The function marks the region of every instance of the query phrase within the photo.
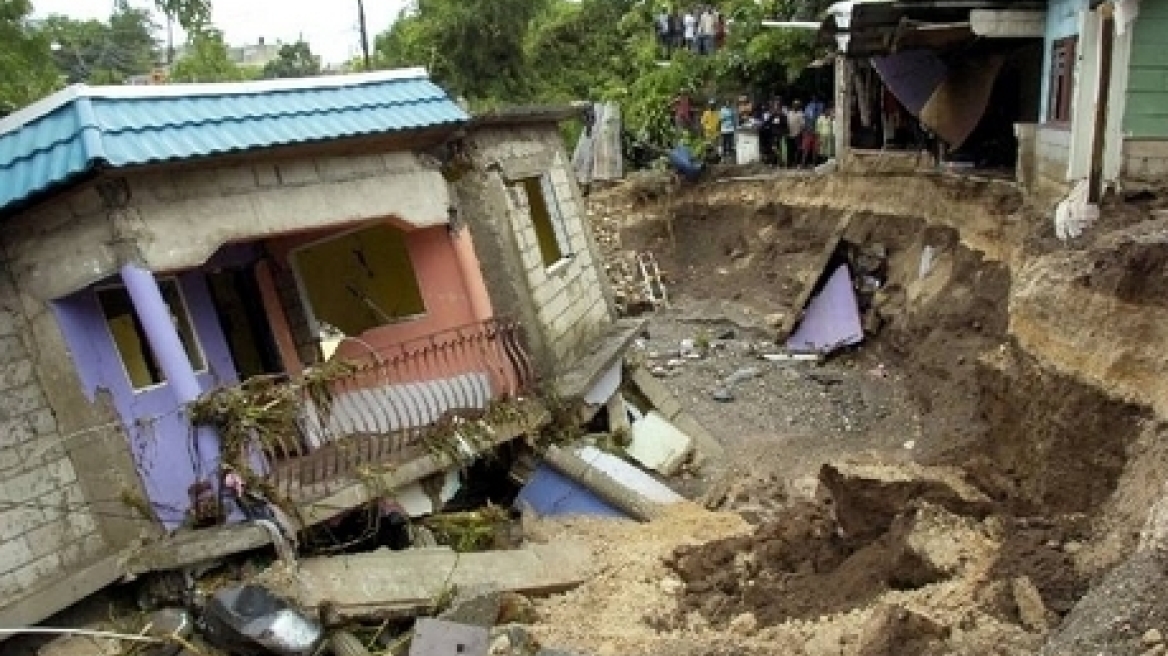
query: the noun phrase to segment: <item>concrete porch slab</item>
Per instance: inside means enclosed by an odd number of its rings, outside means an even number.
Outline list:
[[[564,371],[555,381],[555,390],[564,399],[584,398],[610,369],[623,358],[625,352],[640,333],[644,331],[648,321],[640,318],[625,318],[617,321],[603,334],[595,340],[586,354],[579,358]]]
[[[278,566],[262,574],[257,581],[312,612],[326,605],[337,619],[412,617],[431,610],[444,593],[453,588],[463,590],[490,585],[499,590],[536,594],[561,592],[583,583],[591,575],[592,553],[587,546],[579,542],[559,541],[515,550],[460,553],[445,548],[417,549],[396,552],[384,550],[361,554],[315,558],[301,561],[299,571],[292,573]]]

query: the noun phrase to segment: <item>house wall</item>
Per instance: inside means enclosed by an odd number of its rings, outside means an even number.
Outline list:
[[[145,266],[154,271],[173,271],[198,267],[224,244],[396,215],[415,227],[446,224],[450,199],[443,176],[410,153],[382,154],[316,154],[308,156],[234,160],[225,164],[163,168],[124,175],[129,188],[126,208],[112,217],[103,205],[95,185],[88,185],[69,195],[66,202],[45,203],[11,218],[6,229],[15,274],[21,287],[43,300],[56,299],[116,273],[121,261],[115,247],[115,230],[135,243]]]
[[[459,192],[459,206],[483,262],[491,264],[483,272],[496,310],[523,320],[541,373],[548,375],[563,370],[586,351],[592,343],[614,320],[598,253],[589,230],[582,196],[570,171],[556,124],[527,127],[483,127],[472,132],[470,148],[475,170],[454,184]],[[508,187],[508,180],[549,173],[572,256],[550,267],[544,266],[523,186]]]
[[[105,398],[93,405],[83,402],[72,366],[53,315],[17,292],[6,264],[0,265],[0,626],[26,626],[40,621],[62,608],[112,582],[119,575],[118,554],[151,526],[121,499],[144,497],[117,420]]]
[[[1123,130],[1126,136],[1123,155],[1125,177],[1150,180],[1168,175],[1168,0],[1143,0],[1140,4],[1139,14],[1131,28],[1131,43],[1126,104],[1123,120]]]
[[[1050,79],[1052,50],[1055,40],[1078,34],[1080,21],[1079,12],[1087,10],[1089,0],[1050,0],[1047,10],[1042,66],[1039,77],[1040,91],[1040,104],[1034,154],[1034,185],[1036,192],[1056,195],[1066,187],[1072,136],[1070,126],[1053,124],[1047,120],[1050,103]],[[1071,112],[1075,119],[1088,108],[1076,107]],[[1075,81],[1079,84],[1079,71],[1076,65]]]
[[[468,292],[460,271],[454,241],[445,226],[417,229],[399,226],[407,230],[405,235],[406,245],[426,310],[422,316],[374,328],[353,336],[361,341],[347,341],[341,344],[334,356],[340,358],[362,358],[368,355],[369,347],[377,350],[423,337],[441,331],[469,324],[475,321]],[[291,289],[286,289],[287,302],[300,306],[297,327],[293,330],[300,352],[319,358],[316,333],[304,311],[305,300],[298,289],[290,255],[297,248],[324,238],[323,234],[315,233],[270,240],[269,250],[276,258],[278,265],[291,279]]]

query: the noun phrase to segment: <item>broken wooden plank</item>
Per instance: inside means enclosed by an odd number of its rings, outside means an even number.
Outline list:
[[[277,565],[257,577],[257,582],[292,600],[305,610],[319,612],[323,606],[330,616],[329,621],[405,618],[432,612],[439,601],[453,589],[465,590],[489,585],[496,589],[534,595],[561,592],[581,584],[591,576],[592,552],[583,542],[558,541],[550,544],[538,544],[515,550],[462,553],[443,548],[396,551],[380,550],[368,553],[304,559],[295,573]]]

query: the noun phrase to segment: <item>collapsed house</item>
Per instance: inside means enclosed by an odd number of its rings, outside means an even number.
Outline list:
[[[1096,203],[1104,186],[1161,178],[1168,166],[1168,121],[1164,120],[1163,49],[1167,41],[1168,4],[1160,0],[1061,0],[1017,2],[974,0],[941,4],[908,0],[837,3],[830,8],[820,31],[822,41],[836,46],[837,151],[843,158],[931,148],[937,138],[951,149],[940,158],[959,165],[1008,171],[1024,188],[1049,198],[1060,197],[1076,186]]]
[[[538,428],[549,416],[547,399],[578,399],[618,368],[638,326],[617,321],[558,128],[574,109],[524,109],[470,117],[418,69],[333,77],[226,84],[141,87],[70,87],[0,121],[0,234],[4,255],[1,320],[5,397],[0,434],[0,626],[33,624],[128,574],[177,568],[267,544],[278,537],[243,519],[272,516],[275,502],[290,511],[293,532],[428,477],[448,478],[453,465]]]

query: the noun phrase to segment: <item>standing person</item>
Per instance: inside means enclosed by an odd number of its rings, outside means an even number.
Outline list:
[[[697,19],[692,9],[686,11],[682,19],[683,27],[683,43],[685,48],[689,50],[696,50]]]
[[[786,114],[787,124],[787,134],[785,138],[786,154],[786,165],[790,168],[797,167],[801,160],[800,153],[801,142],[800,138],[804,132],[805,124],[805,117],[800,100],[795,100]]]
[[[717,105],[716,100],[710,99],[704,112],[701,117],[702,134],[703,138],[708,144],[712,144],[716,143],[720,132],[720,116]]]
[[[712,53],[713,42],[716,25],[713,10],[707,5],[702,11],[698,19],[697,34],[699,54],[708,55]]]
[[[657,16],[655,22],[657,39],[666,60],[671,56],[670,33],[670,15],[668,9],[663,7]]]
[[[715,40],[714,46],[715,50],[720,50],[724,47],[726,38],[726,22],[723,15],[720,11],[716,11]]]
[[[835,142],[834,133],[834,120],[832,108],[828,107],[818,118],[816,124],[817,141],[819,148],[818,153],[821,160],[825,162],[833,158]]]
[[[669,39],[671,52],[684,46],[683,45],[684,26],[681,16],[676,9],[672,9],[669,14]]]
[[[763,105],[763,111],[759,119],[759,128],[758,128],[760,152],[761,159],[763,163],[770,166],[774,166],[778,164],[778,159],[776,149],[776,125],[774,119],[774,113],[769,103]]]
[[[691,132],[693,128],[693,113],[691,97],[687,91],[683,91],[675,97],[673,106],[674,116],[674,123],[677,128],[685,132]]]
[[[723,158],[728,161],[732,161],[736,151],[735,135],[737,128],[736,114],[729,101],[730,100],[724,100],[719,111],[719,123],[721,139],[721,153]]]

